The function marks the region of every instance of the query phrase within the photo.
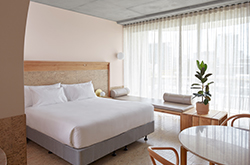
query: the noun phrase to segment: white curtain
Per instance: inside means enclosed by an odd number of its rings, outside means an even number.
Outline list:
[[[124,26],[124,52],[125,56],[124,63],[124,85],[131,90],[131,95],[152,98],[162,98],[164,92],[183,94],[191,94],[196,91],[190,88],[191,84],[197,81],[194,75],[197,69],[196,60],[202,60],[208,64],[208,69],[213,75],[208,78],[216,83],[210,85],[210,90],[212,97],[210,103],[210,109],[214,109],[228,111],[230,115],[240,113],[250,113],[250,73],[249,34],[250,11],[249,3],[244,4],[236,5],[177,16],[139,23]]]

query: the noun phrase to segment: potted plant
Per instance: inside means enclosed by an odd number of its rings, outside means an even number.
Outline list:
[[[206,84],[208,77],[212,75],[212,73],[205,74],[207,69],[207,64],[205,64],[202,60],[201,64],[198,59],[197,62],[197,66],[199,70],[200,71],[196,71],[195,77],[201,82],[197,83],[193,83],[191,86],[191,89],[198,89],[200,90],[196,93],[193,93],[194,97],[192,99],[196,97],[202,97],[202,101],[197,102],[196,105],[197,114],[202,115],[208,114],[209,110],[209,101],[211,101],[211,95],[209,91],[209,85],[215,82],[213,82],[213,81]]]

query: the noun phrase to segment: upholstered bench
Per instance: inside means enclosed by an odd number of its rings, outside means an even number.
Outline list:
[[[164,92],[163,99],[154,99],[139,97],[127,95],[129,93],[129,89],[127,88],[119,88],[121,89],[117,89],[111,90],[111,97],[114,99],[128,101],[136,101],[150,103],[154,106],[154,110],[157,111],[172,114],[176,115],[180,115],[184,112],[194,107],[192,104],[191,97],[193,96],[187,95],[181,95],[165,93]]]

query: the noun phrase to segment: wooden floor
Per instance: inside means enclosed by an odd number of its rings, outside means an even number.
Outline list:
[[[180,155],[180,144],[178,140],[178,134],[180,130],[180,117],[178,116],[170,115],[158,112],[155,112],[155,132],[149,135],[149,140],[146,142],[144,142],[143,138],[133,143],[128,146],[128,151],[124,151],[121,149],[117,151],[117,156],[114,157],[110,154],[102,158],[91,164],[92,165],[152,165],[151,161],[148,155],[147,146],[170,146],[176,148]],[[53,154],[48,154],[48,151],[39,146],[31,141],[29,141],[27,145],[28,165],[69,165],[69,163],[65,161]],[[188,152],[188,165],[208,165],[208,162]],[[159,153],[168,159],[173,162],[175,162],[175,158],[174,154],[166,151],[162,151]]]

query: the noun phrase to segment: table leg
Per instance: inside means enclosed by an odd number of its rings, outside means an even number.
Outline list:
[[[181,165],[187,165],[187,151],[182,145],[181,148]]]

